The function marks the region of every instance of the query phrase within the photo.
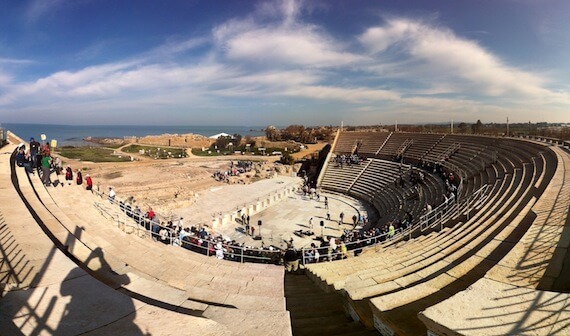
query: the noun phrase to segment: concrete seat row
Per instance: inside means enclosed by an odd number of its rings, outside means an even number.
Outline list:
[[[403,332],[422,330],[423,326],[414,316],[418,312],[468,287],[484,274],[492,265],[500,260],[513,246],[512,240],[518,240],[528,227],[529,218],[528,213],[533,204],[533,190],[532,186],[541,176],[535,175],[530,179],[523,177],[522,181],[514,183],[519,185],[518,189],[501,208],[498,213],[484,222],[478,222],[479,226],[486,227],[485,231],[481,231],[465,240],[466,246],[461,248],[465,253],[457,259],[450,257],[447,251],[442,263],[435,267],[446,271],[433,276],[426,274],[435,274],[432,269],[427,273],[416,273],[422,277],[426,276],[427,281],[418,281],[419,277],[414,278],[409,276],[396,280],[396,284],[404,289],[399,290],[393,286],[385,285],[384,289],[374,293],[382,292],[385,294],[369,300],[374,313],[374,319],[370,318],[369,323],[373,320],[379,325]],[[409,280],[415,281],[416,285],[410,286]],[[494,221],[493,226],[488,227],[490,221]],[[402,309],[406,309],[407,313],[403,314]],[[406,324],[402,323],[403,319],[407,319]],[[523,166],[523,175],[526,167]],[[493,236],[486,234],[491,232]]]
[[[180,310],[198,312],[202,315],[219,322],[242,334],[261,333],[260,326],[277,327],[284,334],[290,334],[290,323],[288,313],[285,309],[282,286],[283,278],[283,269],[275,266],[272,271],[267,265],[254,265],[248,266],[198,255],[179,248],[156,243],[126,234],[106,221],[92,206],[93,196],[78,186],[49,187],[50,194],[37,178],[32,178],[27,197],[50,224],[50,231],[67,246],[69,253],[82,262],[113,288],[129,293],[135,293]],[[104,254],[107,260],[104,268],[88,258],[94,251]],[[243,322],[250,312],[252,316],[257,316],[257,320],[249,319]],[[123,284],[125,277],[130,279],[127,284]]]
[[[556,172],[531,210],[532,225],[506,256],[503,258],[480,279],[469,287],[419,313],[419,318],[433,335],[463,334],[467,335],[484,334],[502,334],[565,335],[570,333],[570,302],[568,268],[568,250],[570,243],[570,223],[568,211],[570,207],[570,155],[559,148],[552,148],[557,157]],[[548,163],[544,170],[550,170],[553,165]],[[468,314],[463,311],[464,307],[469,307]],[[536,187],[541,188],[545,183],[538,183]]]
[[[342,167],[336,167],[334,163],[329,164],[326,172],[323,178],[321,186],[326,189],[327,189],[339,192],[346,193],[356,180],[360,174],[366,167],[366,165],[371,161],[367,161],[360,165],[353,165],[349,166],[345,165],[341,168]]]
[[[386,255],[390,255],[389,261],[398,264],[398,253],[402,253],[404,263],[416,257],[410,253],[416,252],[413,247],[407,246],[404,248],[399,248],[395,251],[388,249],[375,254],[364,255],[355,259],[360,265],[360,267],[368,269],[375,269],[375,265],[380,261],[386,259]],[[354,273],[359,267],[348,269],[341,269],[336,266],[339,262],[322,265],[310,265],[309,270],[316,269],[315,274],[321,278],[329,284],[334,284],[337,280],[342,280],[349,275]],[[435,250],[430,246],[426,240],[423,240],[419,246],[423,249],[427,250],[430,254],[417,254],[422,258],[429,257]],[[503,184],[504,189],[495,193],[495,197],[501,195],[505,198],[507,188],[511,188],[513,184],[506,181],[512,181],[512,179],[504,179]],[[444,247],[446,235],[442,237],[432,237],[432,243]],[[340,285],[336,284],[335,288],[338,289],[344,288],[344,284],[342,281]],[[406,245],[413,245],[420,242],[419,240],[413,240]],[[324,269],[324,273],[320,273],[319,268]],[[450,235],[456,231],[453,230],[447,233]],[[329,270],[333,270],[332,277],[330,274]],[[472,222],[475,222],[476,218],[472,218]]]
[[[375,154],[377,150],[381,147],[384,142],[386,138],[390,133],[386,132],[346,132],[344,136],[340,138],[336,146],[336,152],[345,154],[349,153],[352,154],[355,149],[360,145],[359,152],[361,154]]]
[[[529,186],[534,185],[544,179],[543,167],[547,164],[543,160],[536,160],[536,148],[527,148],[520,150],[512,150],[510,143],[503,143],[505,158],[501,158],[501,162],[498,166],[503,165],[504,173],[497,170],[494,165],[491,169],[485,170],[485,174],[482,174],[481,181],[485,180],[489,181],[495,178],[500,178],[501,174],[504,181],[508,179],[513,175],[520,175],[521,171],[522,174],[517,181],[516,176],[511,181],[509,189],[513,192],[509,198],[510,201],[502,204],[504,209],[508,204],[513,205],[516,199],[518,210],[522,211],[522,214],[514,217],[510,220],[516,220],[521,226],[501,227],[501,221],[495,218],[495,224],[502,230],[495,232],[497,238],[494,244],[501,244],[503,237],[508,237],[514,235],[520,234],[521,227],[524,228],[524,222],[528,222],[528,218],[525,215],[532,204],[528,198],[532,190]],[[436,283],[442,282],[444,284],[451,285],[452,283],[448,277],[446,280],[444,275],[438,275],[433,277],[434,280],[427,280],[432,282],[422,286],[425,295],[433,295],[425,288],[433,288],[432,291],[439,286],[432,286]],[[479,247],[479,251],[485,251],[483,252],[479,252],[488,257],[494,249],[483,244]],[[446,264],[454,266],[452,267],[459,270],[464,264],[467,265],[466,261],[470,258],[463,258],[466,260],[460,264],[454,265],[452,261]],[[397,293],[403,290],[398,290],[391,294],[395,297],[390,297],[391,302],[394,302],[394,299],[398,297]],[[466,269],[475,269],[480,270],[481,268],[473,264],[473,259],[470,260],[472,267]],[[506,215],[504,210],[497,213],[499,219]],[[515,185],[519,185],[518,192],[514,192],[513,187]],[[409,290],[413,297],[415,294],[415,290]],[[502,253],[496,252],[492,256],[500,255]],[[354,307],[349,307],[349,310],[355,311]],[[455,282],[455,291],[459,288]],[[361,258],[356,258],[364,260],[365,254]],[[355,281],[362,283],[361,279]],[[503,196],[507,195],[503,190]],[[441,265],[445,265],[446,261],[444,261]],[[314,265],[314,267],[318,267],[321,265]],[[472,221],[472,223],[476,223],[478,221]],[[394,257],[391,253],[389,257]],[[511,217],[514,215],[511,211]],[[409,296],[406,300],[410,300]],[[369,262],[371,260],[365,260]],[[373,260],[376,262],[379,260]],[[309,266],[313,268],[313,265]],[[359,272],[365,272],[364,270]],[[402,295],[404,298],[406,295]],[[382,297],[381,295],[378,300]],[[405,286],[401,288],[406,288]],[[492,239],[488,241],[494,240]]]
[[[71,335],[79,334],[100,335],[119,334],[142,335],[147,332],[156,335],[168,335],[182,329],[195,330],[199,333],[218,333],[224,335],[231,335],[230,331],[222,325],[214,321],[161,308],[130,297],[101,283],[77,265],[49,239],[42,229],[49,224],[42,221],[36,209],[23,197],[24,193],[20,187],[27,185],[21,181],[22,174],[27,178],[24,168],[10,165],[10,155],[19,139],[14,139],[11,144],[3,148],[0,157],[0,216],[2,220],[2,237],[0,244],[3,253],[2,264],[2,295],[0,299],[0,334],[5,335],[32,334],[46,334]],[[107,261],[103,255],[92,254],[91,259],[103,264]]]

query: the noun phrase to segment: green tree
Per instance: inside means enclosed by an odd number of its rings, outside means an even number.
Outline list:
[[[462,122],[458,125],[459,134],[460,133],[464,134],[467,133],[468,127],[466,123]]]
[[[472,130],[474,134],[481,134],[483,131],[483,125],[481,121],[479,120],[478,119],[476,123],[472,125]]]
[[[293,158],[291,154],[287,153],[284,153],[280,159],[279,162],[283,164],[292,165],[295,163],[295,159]]]
[[[277,130],[275,126],[268,126],[265,130],[265,132],[266,136],[269,141],[276,141],[280,140],[280,134],[279,130]]]

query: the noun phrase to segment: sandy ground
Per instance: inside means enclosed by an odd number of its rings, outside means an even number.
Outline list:
[[[275,246],[283,248],[292,239],[295,247],[307,247],[322,235],[340,237],[344,230],[353,229],[352,216],[360,214],[367,215],[374,212],[357,200],[346,196],[321,193],[320,201],[306,197],[300,191],[292,194],[251,217],[250,221],[256,230],[255,236],[261,236],[262,240],[254,240],[252,236],[245,233],[245,226],[238,220],[221,224],[215,224],[214,218],[233,213],[238,209],[252,205],[272,194],[277,193],[294,186],[301,187],[302,181],[291,169],[275,163],[280,157],[239,156],[201,157],[192,155],[183,159],[154,160],[147,157],[135,155],[138,160],[133,162],[115,163],[92,163],[66,159],[64,164],[83,171],[84,177],[88,172],[101,190],[107,192],[109,186],[114,186],[119,201],[132,197],[136,200],[132,205],[137,205],[145,212],[151,206],[161,217],[184,218],[185,226],[207,227],[209,231],[251,246]],[[247,160],[257,161],[254,166],[258,172],[256,178],[245,184],[229,184],[216,181],[212,176],[212,172],[229,170],[230,162],[230,161]],[[296,157],[303,157],[321,149],[325,144],[310,145]],[[294,234],[295,230],[312,231],[315,235],[299,236]],[[342,211],[345,216],[344,223],[339,223],[339,215]],[[324,202],[325,195],[329,201],[329,209],[325,209]],[[331,219],[327,221],[327,212],[330,212]],[[264,225],[259,227],[260,219]],[[313,218],[311,227],[309,218]],[[319,225],[322,220],[324,227]]]
[[[139,160],[121,163],[97,163],[85,162],[63,158],[64,166],[70,166],[75,173],[77,169],[81,169],[84,176],[90,173],[95,185],[100,191],[108,192],[108,187],[113,186],[119,199],[134,198],[136,204],[144,211],[150,207],[163,215],[178,214],[189,216],[191,212],[196,213],[196,204],[201,205],[200,199],[221,188],[227,189],[233,186],[213,180],[212,175],[216,170],[224,171],[230,168],[230,161],[249,160],[260,162],[257,169],[262,171],[254,180],[264,180],[267,175],[272,175],[274,169],[273,164],[280,157],[241,156],[201,157],[192,155],[188,148],[189,157],[181,159],[156,160],[143,156],[130,154]],[[212,208],[209,204],[209,209],[199,210],[209,215],[193,216],[199,222],[210,222],[212,213],[222,211],[227,211],[227,200]],[[325,145],[313,145],[296,155],[300,157],[311,154]],[[281,166],[279,175],[291,176],[291,170],[287,171]],[[248,199],[243,199],[239,201],[243,203]]]

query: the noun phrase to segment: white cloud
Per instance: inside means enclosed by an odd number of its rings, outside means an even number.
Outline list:
[[[338,67],[365,61],[367,57],[347,51],[345,45],[337,41],[317,26],[301,22],[299,17],[301,10],[300,3],[292,0],[266,3],[253,15],[241,20],[235,19],[214,28],[213,35],[221,54],[231,60],[269,66],[277,66],[286,65],[310,67]],[[277,17],[277,21],[266,22],[265,17]]]
[[[397,92],[385,90],[368,88],[349,88],[330,86],[297,86],[299,87],[292,88],[284,93],[285,95],[323,100],[341,101],[355,103],[364,103],[384,101],[396,101],[400,99],[400,96]]]
[[[65,2],[65,0],[33,0],[30,4],[27,9],[27,17],[29,21],[34,21],[45,15],[51,11],[55,10],[61,7]]]
[[[435,86],[440,87],[454,88],[467,94],[479,94],[495,97],[504,95],[527,96],[535,97],[552,95],[550,91],[545,89],[544,84],[548,81],[543,76],[508,65],[476,42],[459,37],[447,28],[438,27],[421,22],[407,19],[388,19],[385,25],[367,29],[359,38],[360,42],[368,49],[371,54],[378,58],[388,54],[394,54],[406,58],[412,66],[402,70],[409,80],[421,83],[428,83],[433,82]]]

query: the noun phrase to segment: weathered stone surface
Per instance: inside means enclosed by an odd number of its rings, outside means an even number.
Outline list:
[[[505,283],[483,278],[478,281],[467,290],[458,293],[452,297],[421,312],[419,316],[429,329],[440,335],[454,335],[454,332],[465,335],[565,335],[570,334],[570,325],[567,321],[570,308],[570,293],[556,293],[518,287]]]

